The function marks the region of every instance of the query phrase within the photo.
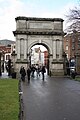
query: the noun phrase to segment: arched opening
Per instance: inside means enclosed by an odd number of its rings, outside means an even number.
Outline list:
[[[32,45],[29,50],[28,61],[29,59],[29,64],[31,65],[35,64],[34,65],[40,66],[44,65],[45,66],[47,75],[49,75],[49,50],[48,46],[47,46],[44,44],[37,43],[37,44]]]

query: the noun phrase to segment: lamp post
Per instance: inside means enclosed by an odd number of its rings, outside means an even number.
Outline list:
[[[4,72],[4,64],[5,60],[4,59],[5,53],[4,49],[2,52],[3,59],[2,66],[2,72]]]
[[[15,64],[16,58],[15,58],[17,54],[16,54],[14,50],[11,55],[13,67],[13,71],[15,71]]]
[[[67,73],[66,66],[66,59],[67,61],[66,57],[67,59],[66,54],[67,53],[63,52],[64,64],[63,65],[64,71],[64,75],[68,74]]]

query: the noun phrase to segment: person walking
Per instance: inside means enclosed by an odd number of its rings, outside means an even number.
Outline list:
[[[11,59],[9,59],[8,62],[8,76],[11,76],[11,66],[12,68],[11,63]]]
[[[40,68],[38,64],[36,67],[37,78],[38,77],[40,76]]]
[[[31,71],[30,67],[28,67],[27,72],[28,83],[30,83],[30,77]]]
[[[24,83],[25,80],[26,72],[24,67],[22,65],[20,71],[21,77],[21,79]]]
[[[32,76],[34,79],[34,73],[36,69],[34,65],[34,63],[31,67]]]
[[[44,82],[44,72],[45,74],[46,72],[45,66],[42,66],[42,76],[43,78],[42,78]]]

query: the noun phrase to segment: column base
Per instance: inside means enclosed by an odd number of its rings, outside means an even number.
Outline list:
[[[63,64],[63,60],[58,60],[60,61],[55,60],[51,62],[53,63],[52,64],[51,75],[54,76],[64,76],[64,70],[63,67],[64,69]]]
[[[51,74],[51,76],[64,76],[64,70],[60,69],[62,70],[58,69],[60,70],[56,69],[58,70],[55,69],[52,69]]]

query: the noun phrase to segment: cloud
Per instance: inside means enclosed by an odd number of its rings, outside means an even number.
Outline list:
[[[40,3],[38,2],[42,0],[0,0],[0,39],[4,39],[4,38],[8,39],[15,40],[15,38],[12,32],[12,31],[16,30],[16,25],[15,18],[18,16],[36,17],[57,17],[64,18],[64,13],[70,8],[71,8],[72,5],[73,7],[72,3],[70,3],[65,6],[63,7],[65,8],[55,9],[57,10],[52,9],[53,7],[50,9],[49,8],[50,6],[47,7],[47,5],[46,7],[47,3],[44,7],[44,3],[43,4],[41,7],[41,3],[39,4]]]
[[[23,8],[22,4],[23,6],[22,2],[21,2],[17,0],[2,0],[1,2],[0,0],[0,2],[2,5],[0,9],[1,10],[0,13],[1,17],[0,18],[0,39],[5,39],[5,38],[14,40],[14,37],[12,31],[16,29],[15,17],[19,16],[17,15],[21,13],[21,9]],[[4,1],[9,4],[8,5],[7,7],[7,4],[4,4],[3,3]]]

